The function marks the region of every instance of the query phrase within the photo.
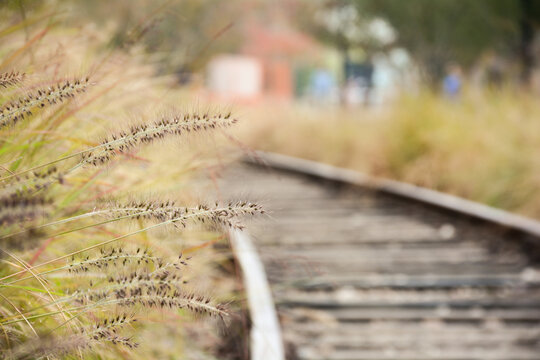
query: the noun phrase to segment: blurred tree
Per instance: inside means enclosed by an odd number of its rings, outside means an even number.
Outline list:
[[[437,80],[443,75],[446,64],[452,61],[458,62],[461,66],[468,68],[473,65],[480,55],[488,49],[493,49],[499,52],[512,52],[519,38],[518,28],[519,16],[519,8],[515,0],[440,0],[436,1],[424,0],[395,1],[391,0],[356,0],[356,5],[359,12],[368,12],[374,16],[378,16],[388,21],[397,32],[395,45],[406,48],[417,62],[421,64],[428,77],[433,80]]]
[[[520,20],[521,30],[521,43],[520,50],[522,62],[522,82],[527,85],[530,85],[532,76],[532,70],[536,64],[536,61],[533,47],[536,30],[540,25],[540,0],[520,0],[520,4],[521,16]]]
[[[358,46],[368,52],[379,51],[394,47],[401,47],[407,49],[414,60],[421,66],[429,80],[438,81],[444,73],[445,66],[450,62],[457,62],[466,69],[470,68],[483,53],[490,50],[509,58],[521,57],[523,81],[528,81],[531,69],[535,63],[532,47],[535,31],[540,23],[540,0],[406,0],[330,0],[318,2],[318,11],[326,14],[327,19],[344,10],[350,14],[342,19],[355,18],[354,26],[345,21],[334,27],[329,21],[320,21],[320,16],[309,25],[312,32],[322,40],[338,48],[347,51]],[[386,21],[395,31],[395,37],[390,43],[380,42],[372,36],[360,36],[366,30],[366,23],[377,18]]]

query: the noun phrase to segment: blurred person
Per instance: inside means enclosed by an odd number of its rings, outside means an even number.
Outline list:
[[[446,96],[450,98],[457,98],[460,94],[462,86],[462,75],[461,68],[457,64],[452,64],[447,67],[447,74],[443,80],[443,91]]]
[[[310,87],[311,93],[315,102],[320,103],[325,103],[330,101],[332,96],[335,85],[333,76],[328,70],[320,68],[314,71],[311,76],[310,81]]]

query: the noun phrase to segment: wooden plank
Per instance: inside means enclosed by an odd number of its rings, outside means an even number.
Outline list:
[[[528,334],[524,334],[520,336],[509,336],[503,332],[492,334],[484,334],[477,332],[473,334],[466,334],[468,333],[439,336],[432,334],[426,334],[422,337],[418,337],[418,334],[409,335],[404,333],[399,336],[394,335],[386,336],[383,334],[367,336],[360,336],[360,334],[349,334],[349,336],[328,334],[320,337],[319,347],[331,347],[339,349],[378,350],[377,349],[391,348],[401,351],[406,351],[411,349],[432,348],[437,348],[448,351],[455,350],[458,343],[457,347],[463,350],[473,347],[491,348],[499,346],[521,348],[513,343],[520,343],[534,342],[539,335],[537,331],[530,330]],[[310,346],[313,342],[313,338],[311,334],[304,337],[294,337],[300,346]],[[540,347],[536,348],[540,351]]]
[[[539,360],[538,350],[519,349],[511,348],[501,350],[500,348],[490,349],[474,349],[470,348],[466,349],[448,350],[436,349],[424,349],[400,351],[391,348],[375,350],[331,350],[321,351],[321,349],[305,346],[298,349],[299,358],[307,360],[372,360],[376,359],[381,360],[510,360]]]
[[[378,308],[382,307],[393,308],[398,307],[406,309],[415,308],[436,308],[441,306],[445,306],[462,309],[466,308],[481,307],[486,309],[491,308],[499,308],[510,309],[527,308],[540,309],[540,298],[532,299],[527,299],[499,300],[495,299],[473,300],[446,299],[434,300],[423,299],[421,298],[414,301],[401,301],[397,300],[389,302],[379,301],[364,301],[360,300],[342,301],[338,301],[311,299],[307,296],[304,298],[280,298],[275,301],[280,308],[289,307],[287,308],[298,307],[324,309],[334,309],[346,307],[349,308]]]
[[[377,320],[422,321],[430,320],[453,321],[469,321],[482,322],[488,320],[513,321],[535,323],[540,322],[540,308],[522,309],[487,309],[482,307],[465,309],[442,306],[437,308],[389,308],[385,307],[365,308],[338,308],[327,311],[319,310],[329,317],[338,321],[349,322],[361,322]],[[317,316],[317,311],[309,308],[281,308],[280,312],[296,321],[310,321]]]
[[[446,289],[444,288],[434,288],[425,290],[420,292],[414,289],[392,289],[388,288],[378,289],[373,288],[367,289],[342,288],[337,291],[313,291],[305,292],[298,289],[293,289],[275,290],[275,296],[278,301],[291,299],[301,301],[305,300],[325,302],[327,303],[342,302],[345,304],[366,302],[371,303],[390,304],[398,302],[439,301],[514,301],[517,299],[520,301],[536,301],[540,307],[540,288],[531,289],[527,288],[518,289],[514,286],[509,286],[496,289],[490,288],[467,287]]]
[[[498,276],[483,275],[479,276],[442,275],[430,277],[428,276],[394,276],[396,275],[382,276],[378,275],[371,277],[358,277],[353,274],[341,275],[333,274],[315,277],[298,278],[289,280],[279,281],[280,284],[286,283],[300,289],[335,289],[345,286],[349,286],[359,288],[398,288],[421,289],[444,288],[467,287],[487,287],[491,288],[506,287],[511,285],[520,286],[525,286],[525,283],[521,281],[519,276],[510,275]],[[536,286],[540,286],[540,284],[535,284]]]
[[[503,336],[508,339],[533,336],[540,340],[540,328],[534,324],[524,323],[513,323],[505,324],[501,322],[477,324],[466,323],[437,321],[415,322],[410,323],[398,321],[378,321],[366,323],[337,323],[331,324],[312,321],[307,322],[289,323],[288,329],[283,336],[297,333],[303,336],[323,336],[330,331],[332,335],[348,337],[354,335],[364,338],[387,338],[407,336],[422,339],[431,337],[436,338],[483,335],[488,336]]]

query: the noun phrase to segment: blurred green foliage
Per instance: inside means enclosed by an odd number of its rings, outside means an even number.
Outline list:
[[[518,53],[522,36],[522,21],[527,20],[536,21],[540,20],[540,1],[494,0],[440,0],[436,1],[420,0],[397,1],[393,0],[355,0],[359,12],[364,12],[386,19],[397,32],[396,45],[406,48],[418,62],[424,65],[428,74],[437,78],[443,75],[445,65],[450,61],[456,61],[466,68],[473,66],[479,57],[487,51],[491,50],[508,57],[514,56]],[[526,3],[530,4],[528,10]]]
[[[528,26],[534,31],[540,22],[540,1],[534,0],[406,0],[332,0],[313,3],[310,10],[315,14],[322,11],[328,13],[346,9],[345,13],[355,12],[356,29],[343,26],[333,28],[318,20],[316,16],[311,16],[308,21],[303,20],[309,29],[320,39],[333,46],[345,51],[357,48],[361,48],[369,54],[380,51],[384,51],[397,47],[405,48],[417,63],[421,65],[430,79],[437,80],[443,75],[445,66],[450,62],[457,62],[466,69],[472,67],[480,56],[490,51],[507,58],[519,58],[524,43],[524,27]],[[364,25],[375,18],[383,19],[395,30],[395,37],[391,43],[382,43],[370,36],[359,36],[354,32],[361,32]]]

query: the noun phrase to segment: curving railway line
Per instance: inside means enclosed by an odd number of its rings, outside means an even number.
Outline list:
[[[276,307],[288,359],[322,360],[377,359],[540,359],[540,274],[539,270],[540,228],[539,223],[462,200],[396,182],[374,180],[354,173],[290,158],[262,154],[264,164],[238,164],[225,171],[219,183],[221,189],[264,204],[272,215],[251,225],[248,230],[264,266]]]

